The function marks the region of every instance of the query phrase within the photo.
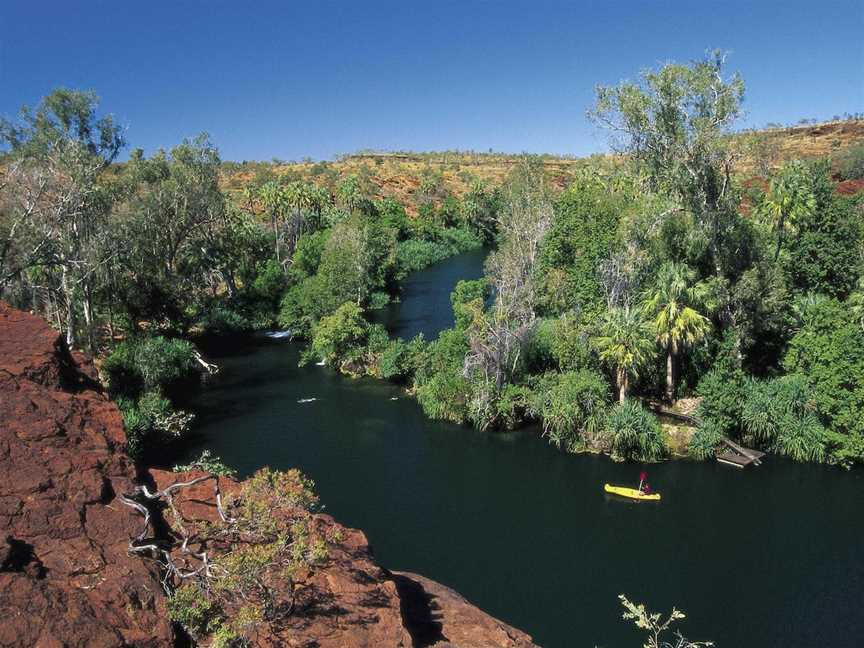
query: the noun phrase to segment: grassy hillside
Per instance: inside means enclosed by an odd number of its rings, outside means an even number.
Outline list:
[[[741,157],[737,171],[744,176],[761,175],[765,167],[774,168],[791,159],[810,159],[835,155],[853,146],[864,145],[864,120],[856,120],[835,121],[812,125],[784,127],[742,133],[735,136],[736,142],[740,146]]]
[[[275,176],[309,180],[332,187],[342,178],[352,174],[357,175],[369,193],[376,196],[394,198],[407,206],[409,213],[416,213],[416,195],[424,180],[436,181],[442,189],[456,196],[462,196],[476,180],[493,186],[501,183],[520,157],[516,154],[447,151],[425,153],[403,152],[364,152],[343,156],[334,161],[284,163],[260,162],[228,163],[224,165],[223,186],[229,192],[238,194],[251,182]],[[864,120],[846,120],[810,125],[772,128],[767,130],[742,132],[733,136],[733,142],[740,155],[737,171],[743,181],[764,174],[788,160],[822,157],[839,153],[853,146],[864,145]],[[588,164],[615,164],[615,156],[598,154],[587,158],[564,157],[549,155],[541,156],[547,181],[559,188],[565,187],[580,168]]]

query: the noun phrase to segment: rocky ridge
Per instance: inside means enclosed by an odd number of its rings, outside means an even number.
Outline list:
[[[165,571],[151,556],[130,554],[130,540],[141,534],[143,515],[124,501],[126,495],[142,489],[163,490],[178,482],[201,481],[175,492],[172,504],[183,525],[218,523],[220,516],[213,492],[229,499],[243,490],[244,483],[203,473],[138,472],[124,452],[125,438],[119,411],[102,392],[91,365],[84,358],[69,352],[59,335],[41,319],[0,304],[0,476],[0,646],[50,648],[65,646],[172,646],[182,639],[168,619],[162,581]],[[420,575],[390,572],[376,564],[364,533],[343,527],[329,516],[312,512],[308,521],[315,535],[328,538],[327,558],[293,576],[300,594],[291,596],[291,612],[276,621],[260,620],[248,638],[253,646],[379,647],[532,648],[531,637],[482,612],[453,591]],[[212,555],[229,555],[236,547],[226,540],[222,546],[207,546]],[[273,580],[277,598],[286,595]]]

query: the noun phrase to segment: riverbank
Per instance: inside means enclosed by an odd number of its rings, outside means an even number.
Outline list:
[[[314,645],[325,648],[436,646],[535,648],[528,635],[489,616],[449,589],[417,574],[392,574],[374,560],[363,532],[343,526],[303,502],[312,496],[294,472],[266,472],[244,482],[199,471],[176,473],[135,467],[123,450],[126,442],[119,409],[103,395],[91,364],[80,355],[69,353],[59,335],[41,319],[0,304],[0,471],[9,478],[0,482],[0,520],[6,537],[0,545],[0,643],[11,648],[45,645],[157,646],[185,645],[189,638],[170,621],[180,621],[200,646],[217,641],[247,642],[243,645]],[[167,510],[152,505],[152,500],[171,500]]]
[[[855,645],[847,640],[864,632],[856,597],[864,581],[864,568],[857,557],[857,538],[864,530],[852,492],[864,492],[864,473],[770,457],[759,469],[742,471],[712,462],[672,461],[646,466],[613,462],[603,456],[566,454],[546,444],[536,428],[492,434],[427,418],[401,387],[371,378],[349,379],[326,367],[297,367],[300,350],[290,342],[260,340],[215,356],[224,371],[195,399],[200,418],[185,450],[191,458],[206,447],[245,476],[262,466],[299,467],[313,478],[327,511],[349,525],[365,529],[378,560],[392,569],[420,572],[455,589],[497,617],[530,633],[536,642],[548,648],[571,648],[574,636],[591,646],[640,645],[638,636],[621,623],[617,595],[622,592],[659,610],[678,606],[687,612],[686,635],[738,648],[761,648],[766,645]],[[635,484],[644,468],[654,489],[664,495],[660,505],[631,504],[603,495],[603,483]],[[823,593],[826,604],[813,607],[813,591]],[[746,589],[728,572],[748,574]]]
[[[864,473],[770,457],[756,470],[741,471],[712,462],[672,461],[646,466],[610,461],[607,456],[563,454],[541,439],[538,427],[490,434],[426,417],[415,400],[397,385],[370,378],[349,379],[326,367],[297,366],[302,349],[292,342],[245,338],[244,344],[209,349],[224,370],[192,403],[200,417],[185,450],[189,458],[208,448],[245,476],[263,465],[300,467],[314,478],[328,513],[365,530],[379,560],[393,568],[421,572],[457,590],[507,622],[523,628],[546,648],[571,648],[574,636],[587,645],[639,645],[639,637],[620,621],[617,594],[624,593],[659,610],[678,606],[689,614],[685,632],[691,638],[711,638],[718,645],[759,648],[766,645],[852,645],[847,639],[863,633],[856,594],[864,583],[864,571],[856,555],[857,538],[864,530],[849,493],[864,490]],[[409,316],[403,321],[395,311],[387,327],[404,335],[452,325],[449,297],[455,278],[445,263],[408,278],[399,308]],[[603,483],[636,483],[643,468],[664,499],[659,505],[624,502],[602,494]],[[747,589],[724,575],[730,571],[748,574]],[[813,591],[823,593],[825,605],[812,606]],[[465,270],[483,271],[480,259]],[[426,309],[425,299],[439,307]]]

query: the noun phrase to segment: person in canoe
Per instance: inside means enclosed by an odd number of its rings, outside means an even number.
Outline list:
[[[647,473],[643,470],[640,474],[640,482],[638,490],[642,493],[647,495],[651,493],[651,489],[650,485],[647,481]]]
[[[619,496],[636,500],[660,501],[661,494],[653,492],[647,481],[647,474],[643,471],[640,475],[640,481],[637,489],[631,487],[606,484],[604,486],[604,491]]]

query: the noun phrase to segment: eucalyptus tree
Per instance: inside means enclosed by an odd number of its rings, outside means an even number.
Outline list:
[[[600,360],[613,371],[618,392],[619,402],[623,403],[627,398],[632,380],[638,377],[641,371],[650,364],[655,356],[655,332],[651,323],[645,319],[639,311],[628,306],[622,306],[607,310],[599,328],[599,334],[592,338],[592,343],[597,350]]]
[[[202,295],[202,286],[215,292],[226,278],[219,264],[224,232],[234,226],[218,184],[220,163],[218,151],[206,135],[202,134],[192,140],[186,140],[169,152],[159,151],[150,158],[135,155],[128,166],[128,173],[135,190],[116,210],[121,229],[118,239],[124,281],[120,297],[131,311],[147,318],[153,317],[152,307],[162,312],[162,302],[176,304],[171,320]],[[154,298],[140,308],[134,306],[142,303],[139,298],[154,290]]]
[[[716,50],[702,60],[686,65],[668,63],[656,71],[644,72],[638,82],[624,82],[614,87],[598,87],[596,103],[588,115],[612,133],[614,142],[622,151],[631,155],[644,168],[653,190],[670,193],[697,219],[709,237],[716,274],[721,276],[724,238],[735,216],[736,201],[732,189],[732,171],[734,155],[728,136],[732,125],[740,115],[744,89],[743,81],[737,74],[727,78],[722,74],[726,56]]]
[[[17,122],[0,120],[0,143],[9,153],[1,182],[0,233],[5,237],[0,244],[0,289],[11,280],[20,280],[28,271],[39,268],[44,284],[40,286],[64,310],[60,325],[70,346],[75,345],[79,310],[83,316],[88,347],[93,348],[94,313],[93,298],[99,271],[107,261],[104,248],[105,225],[113,199],[113,193],[103,180],[103,173],[125,144],[121,129],[110,116],[97,117],[98,99],[94,93],[60,89],[46,96],[34,109],[24,107]]]
[[[678,355],[682,350],[699,342],[707,336],[711,328],[709,320],[695,309],[700,297],[694,271],[684,264],[673,262],[668,262],[660,266],[653,285],[648,291],[643,307],[646,315],[652,319],[657,341],[664,347],[667,356],[666,379],[666,396],[669,401],[674,401],[677,372]]]
[[[475,380],[477,387],[474,396],[475,419],[483,427],[490,406],[505,385],[516,372],[523,349],[532,334],[536,321],[535,305],[536,301],[535,271],[538,263],[541,244],[550,228],[553,218],[553,209],[550,197],[542,178],[542,170],[526,159],[504,191],[504,203],[497,220],[500,243],[497,250],[491,254],[487,263],[486,271],[495,300],[488,311],[478,311],[469,329],[470,350],[465,359],[464,376]]]

